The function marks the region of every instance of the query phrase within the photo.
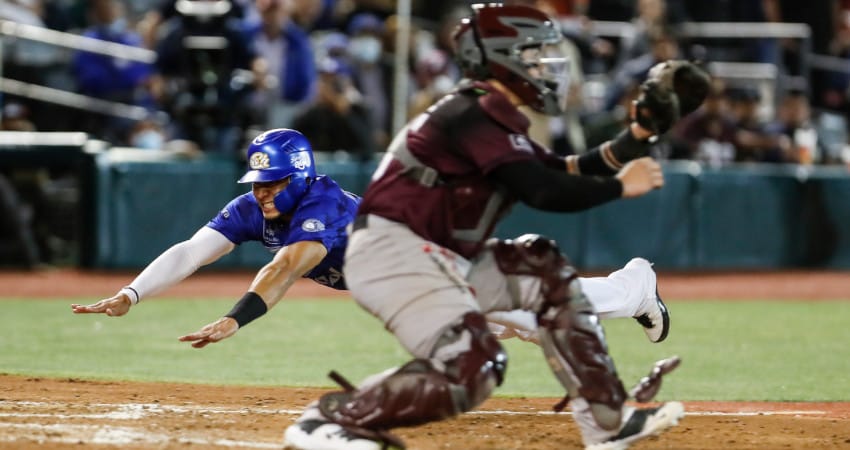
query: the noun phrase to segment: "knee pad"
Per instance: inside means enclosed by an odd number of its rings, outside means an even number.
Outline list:
[[[540,309],[545,310],[551,305],[563,304],[568,301],[571,296],[568,289],[572,281],[579,277],[567,258],[560,250],[555,241],[536,234],[527,234],[511,240],[504,240],[492,239],[487,241],[485,245],[493,254],[500,271],[507,275],[527,275],[536,277],[541,280],[541,293],[544,303]]]
[[[337,392],[323,395],[319,403],[319,408],[326,417],[340,425],[375,430],[383,430],[401,426],[413,426],[450,417],[472,409],[488,398],[494,387],[502,382],[507,364],[507,356],[498,341],[488,330],[484,316],[478,313],[468,313],[456,324],[447,328],[439,340],[434,350],[432,359],[416,359],[409,362],[381,381],[369,387],[348,392]]]

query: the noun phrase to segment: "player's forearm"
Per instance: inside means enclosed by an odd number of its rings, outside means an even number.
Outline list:
[[[647,131],[636,124],[632,124],[629,128],[624,130],[613,139],[602,144],[579,156],[571,155],[566,158],[566,166],[568,173],[591,175],[615,175],[627,162],[641,157],[648,156],[651,144],[647,140],[650,136]]]
[[[290,267],[282,266],[273,262],[265,266],[260,270],[249,288],[249,292],[254,292],[262,297],[269,309],[273,308],[285,295],[289,289],[301,275],[293,272]]]
[[[240,328],[261,316],[280,302],[288,290],[296,281],[318,265],[327,254],[327,250],[320,242],[302,241],[285,247],[279,250],[272,261],[260,269],[247,292],[226,316],[236,320]]]

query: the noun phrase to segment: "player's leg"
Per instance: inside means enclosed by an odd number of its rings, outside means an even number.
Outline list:
[[[650,262],[642,258],[634,258],[622,268],[604,277],[583,277],[579,278],[583,290],[600,318],[605,319],[627,317],[634,317],[642,327],[651,342],[662,342],[666,337],[670,327],[670,322],[668,310],[658,294],[656,275]],[[494,334],[501,339],[517,337],[523,340],[537,343],[536,320],[533,314],[527,311],[516,310],[487,313],[488,321]]]
[[[584,293],[576,273],[553,241],[533,235],[527,235],[511,241],[489,241],[486,253],[477,262],[469,279],[476,291],[483,310],[521,308],[533,311],[536,315],[541,346],[556,376],[568,393],[575,419],[580,427],[585,444],[590,448],[603,444],[617,446],[654,434],[676,423],[683,413],[681,403],[670,402],[656,409],[636,409],[625,404],[627,395],[610,357],[602,328],[591,304]],[[507,275],[500,278],[493,271]]]
[[[601,319],[628,317],[634,317],[643,328],[650,342],[661,342],[666,338],[670,327],[670,320],[667,308],[658,293],[657,278],[650,262],[643,258],[633,258],[622,268],[604,277],[581,278],[582,287]]]
[[[503,379],[507,358],[497,339],[491,334],[465,279],[468,262],[451,252],[428,243],[401,226],[371,216],[367,228],[352,233],[346,257],[345,273],[348,285],[357,302],[381,320],[415,358],[401,367],[375,376],[359,387],[325,395],[285,432],[286,445],[300,449],[325,448],[350,448],[377,449],[394,439],[385,432],[399,426],[410,426],[447,418],[472,409],[485,400]]]

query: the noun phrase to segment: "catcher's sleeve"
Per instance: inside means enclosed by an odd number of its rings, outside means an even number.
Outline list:
[[[203,266],[214,262],[234,249],[236,245],[219,232],[208,227],[204,226],[195,233],[190,239],[174,245],[161,254],[144,269],[133,281],[128,287],[134,289],[140,299],[158,293],[178,283]]]

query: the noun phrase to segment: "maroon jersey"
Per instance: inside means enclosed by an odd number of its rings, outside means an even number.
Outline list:
[[[553,154],[528,138],[529,121],[506,97],[486,83],[476,82],[446,96],[409,124],[392,143],[390,151],[380,165],[363,197],[359,214],[373,214],[408,225],[411,230],[425,238],[469,258],[477,254],[485,240],[491,236],[496,224],[507,212],[516,199],[487,176],[492,170],[502,164],[532,159],[551,163]],[[421,177],[411,176],[410,165],[399,153],[412,155],[420,168],[433,168],[437,175],[433,183],[423,183]]]

